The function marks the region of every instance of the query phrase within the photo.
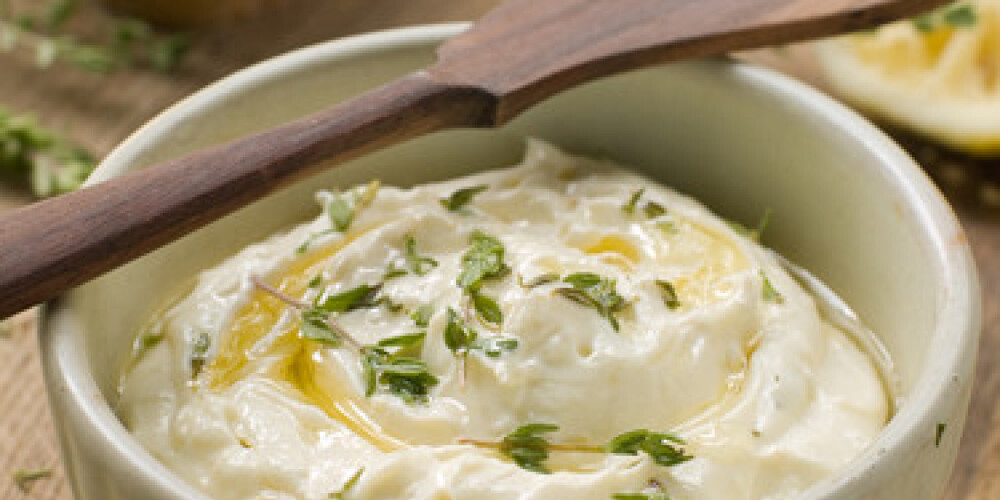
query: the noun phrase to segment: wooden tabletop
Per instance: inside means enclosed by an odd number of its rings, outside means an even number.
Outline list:
[[[67,68],[36,69],[28,55],[0,53],[0,107],[36,114],[43,124],[68,134],[100,156],[106,153],[151,116],[191,92],[244,66],[294,48],[351,34],[406,25],[474,19],[486,11],[496,0],[281,0],[269,0],[267,13],[196,35],[193,51],[178,72],[167,76],[141,71],[129,71],[102,77]],[[1000,160],[973,162],[912,138],[898,136],[946,193],[962,220],[976,255],[984,296],[984,324],[974,396],[958,462],[945,499],[1000,499],[1000,324]],[[61,467],[57,443],[43,388],[35,331],[34,312],[18,315],[7,332],[0,331],[0,464],[0,500],[35,499],[70,500],[72,496]],[[780,69],[823,87],[805,47],[759,51],[745,57]],[[16,470],[52,468],[52,477],[33,483],[28,493],[20,492],[10,479]],[[70,29],[85,33],[104,21],[104,13],[89,3]],[[31,201],[25,193],[0,185],[0,212]]]

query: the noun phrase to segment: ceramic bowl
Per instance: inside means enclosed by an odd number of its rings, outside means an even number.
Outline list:
[[[501,130],[445,132],[422,138],[362,158],[289,188],[65,295],[45,308],[42,341],[46,379],[69,475],[79,500],[172,500],[204,498],[138,445],[115,416],[116,386],[139,326],[175,291],[197,273],[256,240],[315,215],[312,193],[321,187],[353,185],[376,177],[389,184],[410,185],[516,162],[525,136],[542,137],[572,152],[605,156],[635,167],[658,180],[700,199],[723,216],[751,223],[768,207],[775,213],[765,243],[814,272],[847,300],[883,340],[895,361],[905,402],[874,444],[847,466],[801,495],[801,499],[932,499],[940,497],[954,462],[969,400],[980,321],[980,298],[969,248],[955,216],[923,171],[885,135],[844,106],[789,78],[752,65],[721,59],[668,65],[610,78],[572,90],[541,104]],[[330,42],[285,55],[235,74],[175,105],[132,135],[104,161],[89,182],[99,182],[199,148],[276,124],[346,98],[430,63],[435,45],[464,29],[464,25],[438,25],[383,32]]]

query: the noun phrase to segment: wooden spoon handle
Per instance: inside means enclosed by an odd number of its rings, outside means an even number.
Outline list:
[[[21,208],[0,220],[0,319],[29,306],[40,303],[219,218],[275,190],[324,167],[324,163],[340,162],[412,137],[447,128],[480,126],[492,123],[493,99],[475,90],[441,84],[420,71],[330,109],[255,136],[230,143],[66,195]]]

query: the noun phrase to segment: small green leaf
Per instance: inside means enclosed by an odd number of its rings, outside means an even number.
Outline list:
[[[593,273],[584,272],[571,274],[563,279],[564,282],[571,284],[573,288],[559,288],[554,291],[564,297],[585,306],[595,309],[609,321],[615,331],[619,331],[619,324],[614,314],[626,308],[626,301],[617,293],[615,279],[605,278]]]
[[[53,472],[49,469],[32,469],[28,470],[19,470],[15,471],[12,478],[15,485],[22,493],[28,493],[31,484],[36,481],[50,477]]]
[[[410,271],[419,276],[423,276],[431,269],[439,265],[435,259],[419,255],[416,248],[416,240],[408,234],[405,239],[405,260]]]
[[[471,296],[473,304],[480,318],[486,322],[497,326],[501,325],[503,320],[502,316],[502,312],[497,302],[492,298],[477,292],[472,292]]]
[[[628,455],[637,455],[639,451],[646,452],[659,466],[673,466],[687,461],[693,458],[685,453],[678,445],[686,444],[683,440],[673,434],[652,432],[644,429],[639,429],[624,433],[616,437],[605,446],[605,450],[610,453]]]
[[[505,353],[514,352],[518,347],[519,343],[518,339],[505,337],[488,337],[478,339],[470,345],[470,349],[482,351],[488,358],[497,358]]]
[[[612,439],[605,448],[609,453],[618,454],[633,455],[637,454],[642,443],[651,432],[644,429],[638,429],[623,433]]]
[[[455,212],[462,210],[467,204],[471,202],[474,197],[480,193],[487,190],[489,186],[483,185],[478,185],[459,189],[447,198],[442,198],[440,201],[443,207],[450,211]]]
[[[342,344],[342,340],[339,334],[333,330],[328,321],[328,313],[324,311],[315,309],[308,309],[301,313],[300,333],[302,338],[324,344],[331,347],[338,347]]]
[[[659,286],[663,300],[666,306],[671,309],[678,309],[681,305],[676,290],[671,282],[663,280],[656,280],[656,284]]]
[[[334,295],[325,297],[322,301],[318,300],[323,297],[317,297],[317,301],[314,305],[315,308],[327,314],[338,313],[342,313],[357,309],[371,307],[376,305],[375,296],[381,287],[380,285],[362,285],[353,289],[350,289]]]
[[[471,344],[478,336],[475,331],[468,328],[463,324],[458,316],[452,308],[447,308],[447,315],[446,325],[444,333],[444,340],[447,347],[454,353],[467,352]]]
[[[334,228],[339,232],[346,232],[354,218],[354,210],[346,194],[333,194],[328,202],[326,206],[326,212]]]
[[[640,199],[644,192],[644,188],[641,188],[632,193],[632,194],[628,200],[621,208],[623,212],[629,215],[633,215]]]
[[[500,277],[507,273],[509,269],[504,263],[505,250],[499,239],[480,231],[474,231],[470,237],[471,246],[462,257],[462,268],[456,282],[459,287],[467,291],[478,290],[481,285],[482,280]]]
[[[395,263],[390,263],[383,275],[383,281],[387,281],[394,278],[404,276],[408,274],[408,272],[405,268],[396,267]]]
[[[500,450],[502,454],[510,458],[521,468],[538,473],[549,474],[544,462],[549,458],[549,442],[542,435],[558,431],[558,426],[550,424],[536,423],[521,426],[503,438],[500,444]]]
[[[416,332],[418,333],[408,334],[390,337],[380,340],[376,345],[383,348],[394,347],[410,347],[418,344],[424,340],[426,333],[424,332]]]
[[[760,274],[763,283],[762,288],[762,295],[764,300],[766,301],[780,304],[784,302],[784,298],[777,290],[763,271],[761,269]]]
[[[940,447],[941,442],[946,428],[946,424],[938,422],[936,427],[935,442],[935,448]]]
[[[357,483],[360,479],[364,471],[364,467],[360,467],[344,484],[338,492],[333,492],[328,495],[328,498],[332,500],[346,500],[346,495]]]
[[[322,285],[323,279],[321,274],[318,274],[312,278],[309,282],[307,286],[308,288],[313,289],[320,287]]]
[[[946,8],[942,15],[943,20],[948,24],[954,27],[967,27],[976,26],[978,19],[977,13],[973,5],[967,4],[958,4]]]
[[[546,284],[558,281],[559,279],[559,275],[555,273],[545,273],[526,282],[521,280],[519,275],[519,283],[522,288],[534,288]]]
[[[651,201],[646,203],[644,207],[644,211],[645,215],[649,218],[656,218],[666,214],[667,210],[661,204]]]
[[[418,327],[425,328],[427,327],[433,313],[433,308],[429,303],[418,307],[411,313],[410,317]]]
[[[305,241],[296,248],[296,254],[303,254],[307,252],[317,239],[330,234],[337,232],[337,231],[332,229],[330,230],[326,230],[316,233],[311,234]]]

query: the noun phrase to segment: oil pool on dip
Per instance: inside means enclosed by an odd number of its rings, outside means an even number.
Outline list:
[[[821,318],[813,300],[758,243],[755,232],[740,231],[696,202],[614,164],[568,155],[545,143],[529,139],[523,162],[512,167],[407,189],[370,184],[342,192],[319,192],[322,213],[313,221],[249,247],[198,277],[192,289],[153,318],[136,340],[136,353],[121,380],[119,413],[131,433],[161,462],[212,499],[482,500],[625,499],[722,500],[791,499],[868,448],[889,418],[888,396],[870,359],[842,332]]]

